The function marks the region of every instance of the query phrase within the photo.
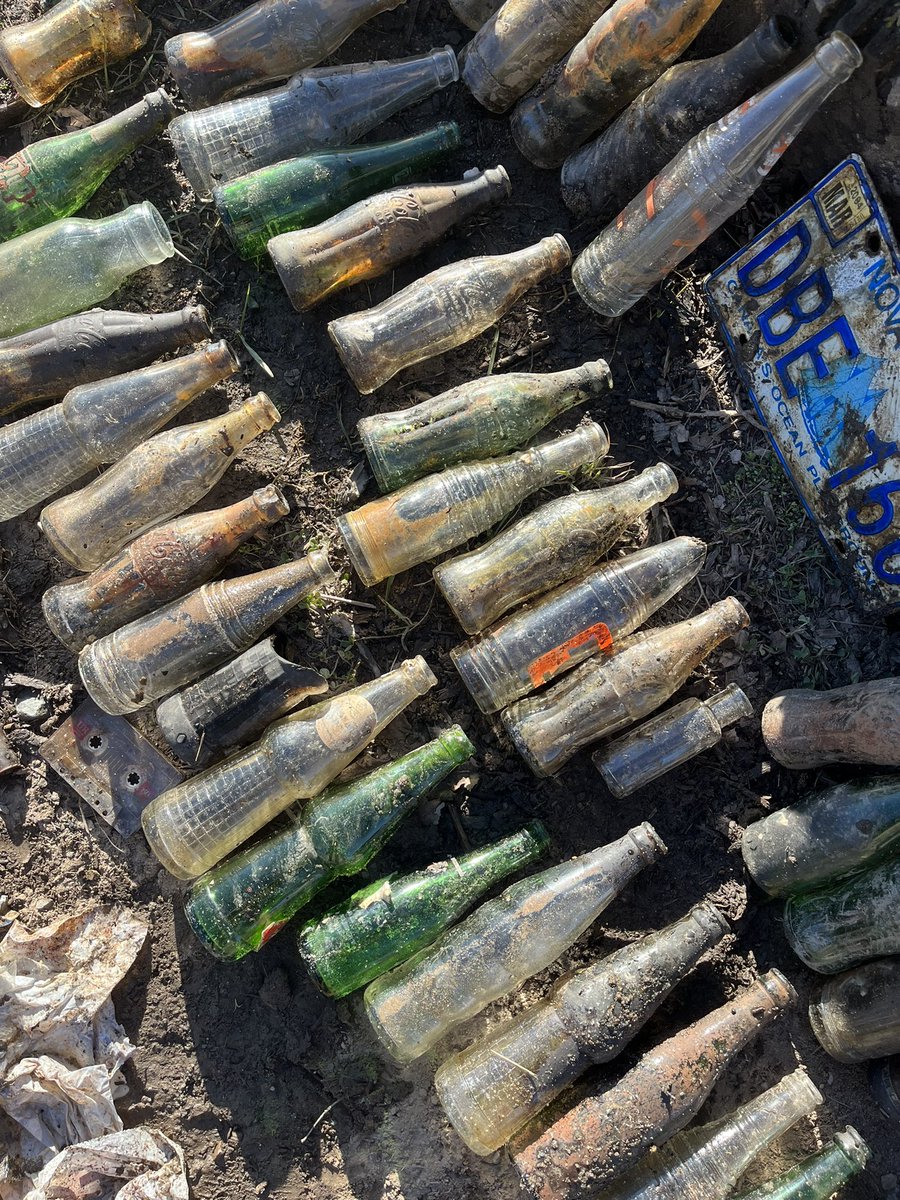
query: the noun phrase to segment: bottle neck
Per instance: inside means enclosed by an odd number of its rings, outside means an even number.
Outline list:
[[[806,1114],[811,1113],[824,1098],[804,1072],[798,1070],[718,1124],[719,1128],[703,1148],[707,1156],[716,1160],[725,1170],[729,1179],[737,1180],[755,1158]]]
[[[160,89],[147,95],[139,102],[86,130],[95,149],[105,157],[118,161],[138,146],[149,140],[162,130],[175,115],[175,106],[165,90]]]
[[[605,456],[609,448],[609,439],[601,427],[592,421],[569,433],[523,453],[518,459],[526,466],[535,487],[542,486],[581,468],[598,464]]]
[[[479,894],[514,872],[536,861],[546,851],[550,840],[541,822],[533,821],[514,834],[482,849],[469,853],[452,866],[459,876],[460,884],[468,893]]]
[[[334,580],[335,576],[324,553],[314,552],[305,558],[247,576],[204,585],[202,592],[207,610],[214,616],[222,633],[235,650],[241,650],[249,644],[272,623],[316,589]]]
[[[785,60],[797,42],[797,29],[787,17],[775,16],[760,25],[733,47],[709,60],[707,65],[716,76],[754,80],[768,67],[777,66]]]
[[[168,230],[159,213],[153,205],[145,201],[108,216],[91,222],[91,251],[101,261],[106,260],[116,265],[116,272],[123,277],[149,266],[157,264],[174,255],[174,245]]]
[[[461,140],[459,128],[454,121],[437,126],[421,134],[395,141],[345,151],[340,157],[356,179],[372,174],[396,179],[398,171],[405,166],[412,172],[427,166],[445,154],[459,147]]]
[[[273,484],[256,490],[249,496],[223,509],[215,515],[216,519],[215,524],[229,540],[235,541],[251,536],[259,530],[277,521],[289,512],[289,504],[280,489]]]

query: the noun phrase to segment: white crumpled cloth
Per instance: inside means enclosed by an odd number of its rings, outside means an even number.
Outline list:
[[[23,1196],[23,1200],[155,1200],[188,1200],[189,1195],[182,1150],[162,1133],[144,1128],[137,1128],[104,1136],[63,1150],[42,1169]]]

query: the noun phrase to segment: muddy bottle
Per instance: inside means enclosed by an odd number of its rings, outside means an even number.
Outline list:
[[[608,654],[618,648],[619,640],[642,624],[695,576],[705,560],[706,544],[696,539],[684,537],[652,546],[596,569],[580,580],[556,590],[533,605],[520,610],[478,640],[455,648],[450,655],[466,686],[482,713],[496,712],[595,654]]]
[[[473,170],[457,183],[416,185],[393,189],[365,199],[314,227],[283,234],[270,240],[267,248],[295,310],[303,312],[344,287],[380,276],[439,240],[454,225],[510,196],[510,181],[503,166],[481,172]]]
[[[94,309],[0,341],[0,417],[24,404],[61,398],[73,387],[146,365],[158,358],[188,344],[203,341],[211,335],[206,310],[199,304],[169,313],[149,314]]]
[[[869,1147],[852,1126],[835,1135],[830,1145],[798,1163],[792,1168],[776,1178],[749,1191],[741,1193],[737,1200],[827,1200],[842,1189],[846,1183],[864,1169],[870,1157]]]
[[[537,82],[545,71],[568,53],[610,5],[610,0],[561,0],[552,6],[542,4],[540,0],[506,0],[499,11],[488,19],[465,49],[463,78],[475,98],[491,112],[505,112]]]
[[[167,64],[190,108],[198,108],[320,63],[337,49],[357,28],[381,12],[397,8],[405,0],[261,0],[208,30],[184,33],[169,39],[164,46]]]
[[[150,20],[129,0],[61,0],[35,20],[0,31],[0,67],[21,97],[31,106],[38,107],[47,104],[69,85],[135,52],[146,42],[151,30]]]
[[[176,755],[191,765],[206,766],[225,748],[246,744],[255,739],[274,721],[294,711],[308,696],[327,692],[327,681],[318,672],[285,659],[275,651],[272,638],[267,638],[211,674],[158,705],[155,715],[160,732]]]
[[[448,47],[416,58],[310,69],[299,74],[283,86],[268,92],[228,101],[208,109],[183,114],[173,121],[168,132],[189,182],[197,196],[208,196],[215,186],[277,162],[333,146],[350,145],[397,112],[457,80],[460,73],[454,52]]]
[[[593,25],[560,66],[517,106],[510,123],[513,137],[522,154],[537,166],[548,168],[561,166],[568,154],[609,122],[684,52],[722,2],[719,0],[617,0]]]
[[[137,147],[149,141],[164,128],[176,111],[166,91],[159,90],[150,94],[133,106],[91,127],[35,142],[0,162],[0,241],[9,239],[76,212],[86,203],[114,168]]]
[[[405,816],[454,769],[474,753],[474,747],[458,725],[445,734],[405,756],[343,786],[331,787],[297,812],[294,824],[226,860],[194,883],[184,907],[194,933],[216,957],[235,960],[263,946],[322,889],[335,878],[360,873],[393,834]]]
[[[105,218],[91,219],[72,217],[46,225],[0,245],[0,338],[41,326],[89,307],[107,298],[133,273],[171,257],[176,252],[169,232],[157,209],[146,200]]]
[[[698,616],[649,633],[646,639],[601,659],[591,659],[542,694],[519,701],[504,712],[502,718],[506,733],[537,776],[554,775],[581,747],[609,735],[651,713],[669,698],[717,645],[749,624],[747,612],[733,596],[717,603]]]
[[[417,656],[379,678],[290,715],[271,726],[260,741],[155,798],[143,812],[142,825],[150,847],[168,871],[179,878],[190,879],[203,874],[292,803],[318,794],[416,697],[426,694],[437,680],[423,659]]]
[[[503,1024],[486,1037],[442,1063],[434,1081],[440,1101],[458,1134],[475,1153],[486,1156],[502,1146],[530,1119],[593,1064],[610,1061],[627,1045],[676,985],[729,930],[726,920],[711,903],[697,905],[683,919],[558,982],[546,999]]]
[[[159,429],[203,391],[238,371],[239,363],[226,342],[218,342],[177,359],[71,389],[60,403],[0,428],[0,521],[16,516],[82,477],[93,468],[118,460]]]
[[[797,41],[796,29],[785,17],[771,17],[734,47],[712,58],[675,64],[647,89],[596,139],[567,157],[561,175],[562,195],[566,206],[579,218],[594,216],[609,220],[695,136],[709,124],[724,115],[773,75],[773,68],[786,59]]]
[[[565,496],[541,506],[480,548],[445,562],[434,570],[434,579],[465,632],[476,634],[519,604],[581,574],[608,551],[632,522],[679,490],[677,479],[667,464],[659,463],[624,483]]]
[[[559,479],[564,474],[599,464],[610,446],[605,431],[593,421],[555,439],[512,456],[448,468],[338,518],[338,528],[357,574],[369,586],[456,547],[500,520],[533,491]]]
[[[900,776],[885,776],[859,780],[850,780],[804,797],[796,804],[778,811],[751,825],[744,832],[741,849],[747,869],[756,883],[771,895],[782,895],[811,889],[878,861],[900,848]]]
[[[470,29],[477,31],[484,23],[488,21],[501,6],[504,0],[448,0],[450,7],[458,19]]]
[[[402,369],[468,342],[500,319],[528,290],[569,265],[572,254],[564,237],[558,233],[522,250],[502,255],[480,256],[452,263],[425,276],[372,309],[343,317],[330,323],[327,329],[349,374],[361,393],[370,394]]]
[[[732,683],[705,701],[689,699],[671,708],[596,752],[591,759],[612,795],[620,800],[721,742],[726,727],[753,714],[753,708],[744,692]]]
[[[601,359],[572,369],[546,374],[517,373],[487,376],[459,386],[408,409],[366,417],[358,423],[358,431],[381,492],[389,492],[430,473],[463,462],[498,455],[524,445],[550,421],[577,404],[599,396],[613,385],[608,363]]]
[[[456,1024],[467,1019],[550,964],[571,945],[636,875],[667,852],[652,826],[643,823],[618,840],[514,884],[444,935],[434,945],[369,985],[364,996],[367,1014],[380,1041],[395,1059],[406,1062],[423,1054]]]
[[[730,1001],[659,1045],[609,1089],[581,1100],[529,1145],[514,1144],[514,1163],[528,1191],[539,1200],[580,1200],[608,1186],[653,1146],[661,1146],[695,1116],[722,1074],[752,1039],[796,1000],[796,991],[778,970],[771,971]]]
[[[377,144],[321,151],[259,169],[214,188],[213,197],[226,233],[241,257],[250,259],[264,253],[270,238],[319,223],[377,190],[409,179],[439,163],[461,144],[459,126],[449,121],[416,136]]]
[[[58,499],[42,510],[39,526],[55,551],[66,561],[84,571],[93,571],[142,532],[185,511],[204,497],[225,472],[238,452],[280,420],[280,414],[265,393],[259,393],[236,409],[207,420],[165,431],[142,443],[102,475],[80,490]]]
[[[863,61],[859,49],[844,35],[837,32],[821,43],[807,61],[694,137],[648,185],[580,255],[573,268],[573,281],[586,304],[607,317],[622,315],[699,246],[749,199],[781,156],[834,89],[844,82]]]
[[[783,692],[768,702],[762,714],[762,733],[768,749],[780,764],[793,769],[809,769],[833,763],[858,763],[900,767],[900,678],[894,676],[822,692],[800,689]]]
[[[53,586],[44,593],[42,605],[45,618],[53,634],[71,650],[78,652],[88,643],[187,593],[213,577],[222,565],[244,542],[288,513],[289,507],[278,487],[268,486],[229,506],[204,513],[189,515],[147,531],[104,565],[88,575]]]
[[[809,1007],[810,1023],[819,1042],[832,1057],[842,1062],[857,1062],[900,1053],[900,958],[887,958],[868,963],[827,982],[818,998]]]

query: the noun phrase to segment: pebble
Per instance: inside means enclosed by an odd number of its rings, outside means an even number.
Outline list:
[[[36,912],[44,912],[53,906],[53,899],[45,896],[38,899],[33,906]]]
[[[43,720],[49,713],[49,703],[41,696],[28,696],[17,701],[15,707],[16,714],[25,721],[34,722]]]

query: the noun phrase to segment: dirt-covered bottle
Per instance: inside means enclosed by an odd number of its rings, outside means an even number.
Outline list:
[[[776,1178],[749,1191],[742,1192],[736,1200],[827,1200],[843,1189],[844,1185],[864,1169],[870,1157],[870,1149],[854,1127],[848,1126],[836,1135],[828,1146],[803,1160]]]
[[[817,998],[809,1007],[810,1023],[819,1042],[832,1057],[843,1062],[858,1062],[900,1053],[900,958],[893,957],[869,962],[828,981]]]
[[[450,7],[459,20],[470,29],[477,31],[501,6],[504,0],[448,0]]]
[[[829,690],[793,689],[780,693],[765,705],[761,721],[763,738],[770,753],[784,766],[797,770],[816,768],[833,763],[850,763],[900,767],[900,676],[892,676]]]

